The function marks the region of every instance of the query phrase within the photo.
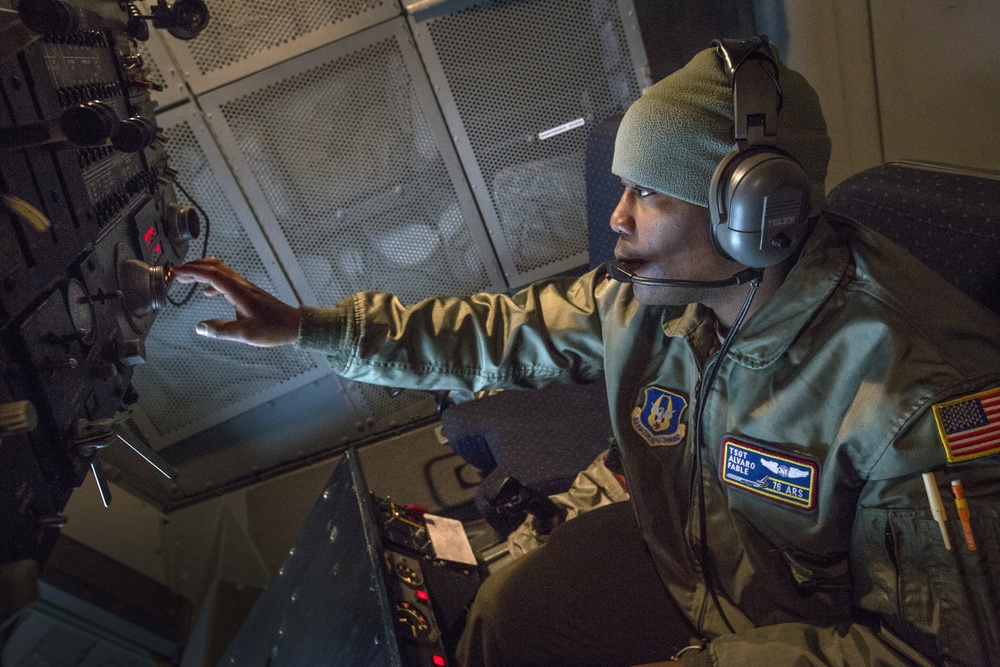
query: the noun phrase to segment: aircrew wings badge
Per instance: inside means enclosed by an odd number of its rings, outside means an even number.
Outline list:
[[[933,411],[939,432],[949,462],[957,462],[989,455],[1000,452],[1000,387],[933,405]]]
[[[641,406],[634,408],[632,414],[632,427],[651,446],[673,446],[683,441],[686,433],[686,425],[680,421],[687,406],[687,400],[682,396],[674,392],[654,386],[644,388],[644,396]]]

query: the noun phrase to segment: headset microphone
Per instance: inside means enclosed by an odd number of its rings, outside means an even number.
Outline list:
[[[763,275],[763,269],[757,268],[748,268],[735,274],[731,278],[711,281],[678,280],[643,277],[638,275],[626,268],[619,262],[611,261],[604,266],[609,277],[619,282],[645,285],[683,287],[688,288],[721,288],[740,285],[762,279]]]

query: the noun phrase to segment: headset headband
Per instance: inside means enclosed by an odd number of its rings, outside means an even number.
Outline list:
[[[778,75],[778,68],[768,39],[764,35],[746,39],[717,39],[713,41],[730,81],[733,92],[734,120],[734,140],[739,150],[744,150],[749,146],[760,144],[771,145],[777,135],[778,124],[777,115],[781,105],[781,91]]]

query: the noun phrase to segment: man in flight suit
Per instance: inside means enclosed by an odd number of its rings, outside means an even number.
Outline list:
[[[860,226],[821,215],[829,144],[816,93],[801,76],[783,66],[764,41],[707,48],[682,69],[646,90],[624,117],[617,136],[613,168],[624,189],[609,224],[619,236],[611,280],[604,271],[543,281],[514,294],[432,299],[407,307],[388,294],[361,292],[329,308],[289,307],[247,282],[218,259],[200,260],[175,269],[178,281],[207,283],[206,294],[222,294],[236,309],[237,319],[202,322],[200,334],[262,346],[293,344],[324,351],[336,372],[353,380],[417,389],[514,389],[606,378],[614,432],[632,499],[586,513],[556,529],[547,544],[487,579],[472,609],[457,653],[469,665],[623,665],[672,660],[684,664],[995,664],[1000,658],[1000,443],[1000,319],[958,292],[888,240]],[[788,189],[771,190],[766,211],[749,253],[719,221],[742,204],[736,182],[745,158],[761,153],[799,165]],[[928,499],[948,492],[951,479],[964,483],[977,550],[966,544],[953,506],[945,523],[936,522]],[[767,109],[740,119],[734,111],[734,76],[745,60],[758,74],[752,91],[737,90],[740,103]],[[791,212],[774,213],[786,198]]]

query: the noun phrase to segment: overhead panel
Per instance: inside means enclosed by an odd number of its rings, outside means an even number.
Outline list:
[[[396,294],[407,304],[429,296],[503,288],[503,283],[484,228],[439,115],[404,20],[398,18],[202,96],[200,100],[212,128],[281,263],[307,305],[329,305],[359,290],[379,290]]]
[[[170,40],[168,44],[195,94],[210,90],[379,23],[400,15],[401,11],[398,0],[291,0],[284,2],[269,0],[212,0],[210,4],[211,20],[196,40],[187,41]]]
[[[154,362],[137,366],[133,384],[141,397],[133,416],[154,449],[161,449],[330,372],[323,357],[291,347],[259,349],[201,337],[194,332],[198,321],[216,318],[233,319],[233,309],[224,299],[205,297],[198,288],[183,306],[170,305],[162,312],[146,341]],[[172,168],[178,172],[177,180],[186,192],[177,193],[185,206],[200,207],[210,222],[188,256],[199,253],[208,231],[209,253],[220,257],[249,280],[287,302],[296,303],[296,298],[234,183],[194,104],[160,114],[158,121],[169,139],[168,148]],[[169,294],[174,301],[182,303],[191,286],[174,284]]]
[[[509,284],[515,286],[587,263],[587,244],[584,177],[585,144],[590,126],[624,111],[649,82],[645,57],[632,3],[626,0],[495,0],[425,21],[409,18],[419,49]]]

